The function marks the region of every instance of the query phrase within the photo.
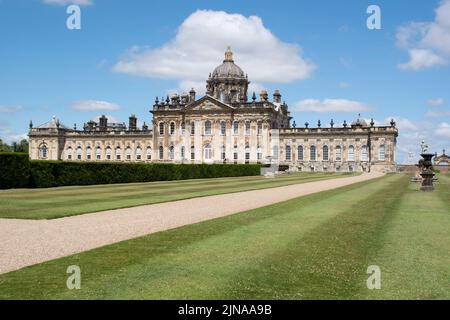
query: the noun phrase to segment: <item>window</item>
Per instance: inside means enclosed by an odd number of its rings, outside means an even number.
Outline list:
[[[311,146],[310,149],[310,161],[316,161],[316,148],[315,146]]]
[[[170,135],[173,135],[175,132],[175,124],[176,123],[172,122],[170,124]]]
[[[257,124],[257,134],[260,135],[262,134],[262,121],[258,121]]]
[[[142,150],[140,146],[139,145],[136,149],[136,160],[141,160],[142,158]]]
[[[106,149],[106,160],[111,160],[111,148],[108,146]]]
[[[250,161],[250,148],[248,144],[247,144],[245,148],[245,161],[248,162]]]
[[[205,160],[211,160],[212,158],[212,151],[211,146],[210,144],[206,144],[204,148],[204,156]]]
[[[96,149],[95,153],[96,155],[96,160],[101,160],[101,149],[99,145]]]
[[[211,121],[207,120],[206,122],[205,120],[205,124],[204,127],[205,125],[204,131],[205,135],[211,135],[212,131],[211,125]]]
[[[287,145],[289,146],[286,146],[285,159],[287,161],[291,161],[291,146]]]
[[[236,161],[238,160],[238,149],[237,145],[234,145],[233,159]]]
[[[226,135],[226,122],[224,121],[222,121],[220,125],[221,127],[221,135]]]
[[[126,159],[127,160],[131,160],[131,148],[128,146],[125,151]]]
[[[149,147],[147,147],[146,152],[146,156],[147,160],[151,160],[152,158],[152,149],[149,145]]]
[[[221,148],[221,160],[225,160],[226,156],[226,149],[225,145],[222,145]]]
[[[191,123],[191,135],[194,135],[195,133],[195,123],[193,120]]]
[[[353,161],[355,160],[354,151],[354,146],[352,145],[350,145],[348,151],[348,161]]]
[[[304,156],[303,153],[303,146],[298,146],[298,151],[297,149],[298,155],[298,159],[299,161],[303,161]]]
[[[380,161],[384,161],[385,159],[385,146],[383,145],[382,144],[379,148],[379,159]]]
[[[258,145],[257,152],[257,160],[262,160],[262,148],[259,146]]]
[[[338,161],[342,161],[342,150],[341,146],[337,146],[335,150],[335,160]]]
[[[195,147],[193,146],[192,145],[190,149],[191,151],[190,150],[191,155],[191,160],[195,160]]]
[[[368,161],[368,147],[364,145],[363,147],[362,145],[361,154],[361,161]]]
[[[164,154],[164,150],[163,146],[159,146],[159,159],[162,160],[163,160]]]
[[[185,158],[185,148],[183,145],[180,149],[181,159],[184,160]]]
[[[326,145],[324,146],[323,147],[323,161],[328,161],[329,159],[329,149],[327,145]]]
[[[161,122],[159,125],[159,133],[160,135],[164,135],[164,123]]]
[[[91,148],[89,145],[86,149],[86,160],[91,160]]]
[[[239,130],[238,127],[238,123],[239,122],[235,121],[233,123],[233,134],[236,134],[234,135],[238,134]]]
[[[76,154],[77,152],[77,160],[81,160],[82,158],[82,150],[81,146],[78,146],[77,149]]]
[[[184,120],[181,125],[181,134],[184,135],[185,133],[185,125],[186,127]]]
[[[250,121],[246,121],[245,124],[245,133],[246,135],[250,135],[251,131],[251,125]]]
[[[174,160],[174,146],[170,146],[169,149],[169,158],[170,160]]]
[[[72,160],[72,149],[73,148],[69,147],[66,152],[67,161],[68,160]]]
[[[121,151],[120,147],[117,147],[115,151],[116,160],[121,160]]]
[[[48,155],[48,150],[46,145],[41,145],[41,147],[39,149],[39,157],[42,159],[46,159]]]

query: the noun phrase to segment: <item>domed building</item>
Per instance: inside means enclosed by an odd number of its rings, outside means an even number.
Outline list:
[[[189,93],[163,98],[156,98],[151,110],[152,116],[152,129],[145,124],[138,128],[136,116],[130,116],[128,124],[110,121],[105,115],[87,122],[81,130],[68,128],[55,118],[43,125],[35,127],[30,123],[30,159],[76,161],[115,161],[197,163],[277,163],[298,171],[395,171],[395,151],[398,132],[394,120],[387,126],[375,126],[373,119],[369,124],[359,115],[349,126],[346,121],[341,125],[335,124],[333,120],[326,127],[319,120],[316,127],[312,127],[306,122],[303,127],[297,127],[295,123],[291,123],[292,118],[279,90],[274,90],[271,100],[267,91],[263,90],[257,95],[254,91],[249,99],[249,82],[247,74],[234,62],[232,50],[228,48],[222,63],[214,69],[207,79],[205,95],[197,99],[194,88]]]

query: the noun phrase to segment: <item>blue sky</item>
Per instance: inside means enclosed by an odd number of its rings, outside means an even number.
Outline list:
[[[280,90],[298,125],[316,124],[318,119],[327,125],[332,117],[337,124],[354,119],[360,111],[365,119],[373,118],[381,125],[393,116],[399,125],[398,161],[405,162],[409,151],[418,156],[420,140],[425,139],[433,151],[450,150],[450,1],[417,0],[375,1],[350,0],[342,1],[193,1],[45,0],[0,0],[0,137],[8,142],[26,135],[29,119],[37,126],[55,115],[68,127],[76,123],[79,128],[90,119],[104,113],[126,122],[130,114],[136,114],[140,121],[151,122],[150,108],[156,96],[160,97],[174,91],[184,91],[193,86],[199,93],[203,92],[208,73],[223,61],[223,52],[229,44],[233,48],[235,61],[248,74],[253,90]],[[71,3],[79,3],[81,10],[81,30],[69,30],[66,26],[66,8]],[[367,8],[371,3],[381,7],[382,30],[369,30],[366,26]]]

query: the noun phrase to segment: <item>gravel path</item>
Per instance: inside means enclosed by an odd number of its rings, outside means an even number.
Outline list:
[[[106,245],[161,231],[216,218],[264,206],[302,196],[379,177],[383,174],[371,173],[352,177],[340,178],[274,188],[249,191],[190,199],[123,209],[118,209],[51,220],[34,220],[0,219],[0,273],[4,273],[35,264],[81,252]]]

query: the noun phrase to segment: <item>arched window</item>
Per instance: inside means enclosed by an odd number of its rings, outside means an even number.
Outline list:
[[[212,131],[211,125],[211,121],[207,120],[208,121],[205,121],[204,127],[204,131],[205,135],[211,135]]]
[[[250,146],[247,144],[246,143],[245,150],[245,161],[248,162],[250,161]]]
[[[164,150],[163,146],[159,146],[159,159],[162,160],[163,160],[164,154]]]
[[[238,125],[239,126],[237,121],[234,121],[233,124],[233,134],[238,134],[239,130],[239,129]]]
[[[106,149],[106,160],[111,160],[111,148],[108,146]]]
[[[316,148],[315,146],[311,146],[310,149],[310,161],[316,161]]]
[[[77,160],[82,160],[82,150],[81,146],[78,146],[76,152],[77,156]]]
[[[226,148],[224,144],[221,146],[221,160],[225,160],[226,156]]]
[[[385,146],[383,145],[382,144],[379,148],[379,159],[380,161],[384,161],[385,159]]]
[[[164,135],[164,123],[162,122],[160,123],[159,124],[159,133],[160,135]]]
[[[287,161],[291,161],[291,146],[287,145],[289,146],[286,146],[285,155],[285,160]]]
[[[361,154],[361,161],[368,161],[368,148],[365,144],[363,147],[362,145]]]
[[[42,144],[39,149],[39,158],[42,159],[46,159],[48,156],[48,149],[46,145],[44,144]]]
[[[304,157],[303,150],[303,146],[299,145],[301,146],[298,146],[298,151],[297,149],[298,155],[298,159],[299,161],[303,161]]]
[[[335,160],[338,161],[342,161],[342,150],[341,146],[336,146],[335,151]]]
[[[120,159],[121,161],[121,150],[119,146],[118,146],[115,151],[115,159],[119,161]]]
[[[260,135],[262,134],[262,121],[258,121],[257,124],[257,134]]]
[[[68,147],[66,151],[66,159],[68,160],[72,160],[72,158],[73,154],[72,156],[73,151],[71,147]]]
[[[91,160],[91,148],[89,145],[86,149],[86,160]]]
[[[204,156],[205,160],[211,160],[212,158],[212,151],[211,146],[210,144],[206,144],[204,148]]]
[[[195,160],[195,147],[193,146],[191,146],[190,151],[190,156],[191,160]]]
[[[355,160],[354,147],[353,145],[350,145],[348,149],[348,161],[353,161]]]
[[[245,133],[246,135],[250,135],[251,131],[251,125],[250,121],[246,121],[245,124]]]
[[[226,135],[226,123],[227,122],[223,121],[220,123],[221,129],[221,135]]]
[[[169,158],[170,160],[174,160],[174,146],[170,146],[169,149]]]
[[[191,123],[191,135],[194,135],[195,133],[195,123],[193,120]]]
[[[146,150],[146,156],[147,160],[151,160],[152,158],[152,149],[149,145]]]
[[[142,150],[140,146],[139,145],[136,149],[136,160],[142,160]]]
[[[101,160],[101,148],[102,147],[98,146],[95,151],[96,159],[97,160]]]
[[[329,149],[327,145],[324,145],[323,148],[323,161],[328,161],[329,159]]]
[[[175,132],[175,124],[176,123],[172,122],[170,124],[170,135],[173,135]]]
[[[181,159],[184,160],[185,158],[185,147],[183,146],[182,145],[180,149]]]
[[[126,160],[131,160],[131,147],[127,146],[126,151],[125,149]]]

